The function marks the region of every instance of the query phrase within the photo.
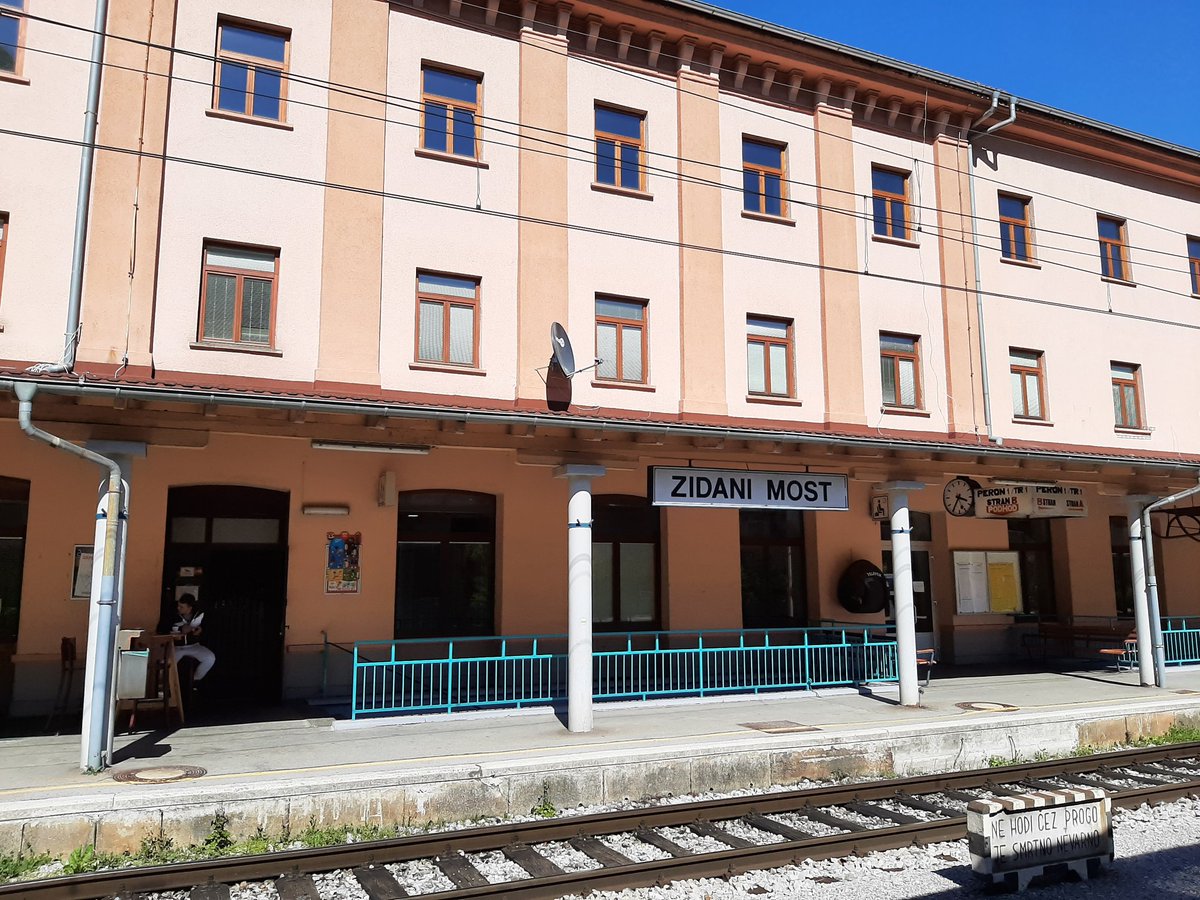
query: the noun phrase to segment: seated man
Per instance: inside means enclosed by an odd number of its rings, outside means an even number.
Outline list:
[[[177,600],[177,611],[181,619],[172,626],[172,632],[183,635],[182,643],[175,648],[176,659],[192,658],[198,663],[194,676],[195,683],[202,680],[215,664],[215,655],[211,650],[197,642],[202,632],[204,613],[197,611],[195,595],[183,594]]]

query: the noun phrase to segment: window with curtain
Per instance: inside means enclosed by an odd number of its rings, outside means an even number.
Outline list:
[[[659,626],[659,554],[660,536],[659,509],[641,497],[596,494],[593,498],[593,621],[596,631],[653,630]]]
[[[274,318],[279,250],[207,243],[204,250],[199,342],[223,342],[274,347]]]
[[[1003,258],[1023,262],[1030,262],[1032,258],[1032,249],[1029,199],[1001,193],[998,197],[1001,250]]]
[[[909,173],[872,166],[872,194],[874,235],[905,240],[910,240],[908,222],[908,187]]]
[[[1130,280],[1130,274],[1126,241],[1126,225],[1125,220],[1102,216],[1098,216],[1098,234],[1101,262],[1101,273],[1103,277],[1126,281]]]
[[[792,321],[786,320],[747,316],[747,382],[749,394],[782,397],[793,396],[792,386],[793,352]]]
[[[481,77],[424,65],[422,69],[422,147],[428,150],[476,159],[480,156]]]
[[[477,368],[478,364],[478,341],[479,283],[477,279],[430,273],[419,273],[417,278],[418,314],[416,358],[418,362]]]
[[[882,401],[884,406],[920,409],[921,399],[919,367],[919,339],[911,336],[881,333],[880,342]]]
[[[642,158],[645,147],[645,114],[621,110],[597,104],[595,110],[596,183],[640,191],[645,190],[645,170]]]
[[[219,110],[252,117],[284,122],[289,41],[288,32],[239,24],[221,20],[218,24],[218,45],[214,85],[214,107]]]
[[[645,301],[599,296],[596,299],[596,358],[600,360],[596,370],[598,380],[625,382],[642,384],[646,382],[646,364],[647,342]]]
[[[1142,413],[1140,407],[1140,366],[1114,362],[1111,365],[1111,377],[1115,423],[1117,427],[1138,429],[1144,427]]]
[[[1014,418],[1045,419],[1043,385],[1043,356],[1041,352],[1010,348],[1010,377],[1012,393],[1013,412]]]
[[[786,216],[785,146],[743,137],[743,207],[745,211],[780,217]]]

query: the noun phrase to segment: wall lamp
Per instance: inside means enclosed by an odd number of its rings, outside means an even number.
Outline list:
[[[431,446],[425,445],[371,444],[321,440],[311,440],[311,449],[397,454],[426,455],[430,452]]]
[[[308,516],[344,516],[349,515],[350,511],[349,505],[326,505],[304,504],[301,508],[302,514]]]

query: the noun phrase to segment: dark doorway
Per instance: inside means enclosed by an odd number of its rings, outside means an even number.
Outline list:
[[[643,497],[619,495],[596,495],[593,499],[593,558],[592,562],[593,606],[593,626],[595,631],[651,631],[659,628],[660,618],[659,562],[660,554],[660,510]]]
[[[281,700],[287,573],[288,492],[237,486],[175,487],[169,490],[160,630],[165,631],[177,620],[175,597],[183,591],[195,594],[205,615],[202,643],[214,652],[217,662],[205,681],[207,697],[227,703],[274,704]]]
[[[7,715],[11,698],[13,675],[12,657],[15,652],[19,624],[30,485],[30,481],[0,476],[0,715]]]
[[[742,605],[743,627],[748,629],[804,627],[807,623],[807,579],[803,512],[798,510],[776,510],[744,509],[740,512]]]
[[[1007,521],[1009,549],[1019,554],[1020,579],[1025,612],[1045,618],[1054,618],[1057,614],[1051,523],[1049,519],[1011,519]]]
[[[932,519],[928,513],[910,510],[910,549],[915,627],[920,646],[930,646],[935,641],[931,573]],[[891,546],[891,522],[886,520],[880,522],[880,536],[884,546],[882,553],[882,569],[886,576],[889,592],[887,615],[888,624],[895,624],[894,593],[892,589],[893,560]]]
[[[494,635],[494,595],[496,504],[493,495],[452,491],[416,491],[398,495],[398,537],[395,616],[395,639]]]

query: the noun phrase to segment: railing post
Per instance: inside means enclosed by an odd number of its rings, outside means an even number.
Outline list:
[[[451,712],[453,708],[454,665],[454,644],[452,640],[448,642],[447,667],[447,685],[446,706],[447,712]]]
[[[697,633],[699,661],[699,677],[700,697],[705,696],[705,663],[704,642],[703,633]]]
[[[358,714],[358,682],[359,674],[358,651],[358,642],[355,642],[353,650],[352,685],[352,694],[351,717],[352,720],[356,719]]]

